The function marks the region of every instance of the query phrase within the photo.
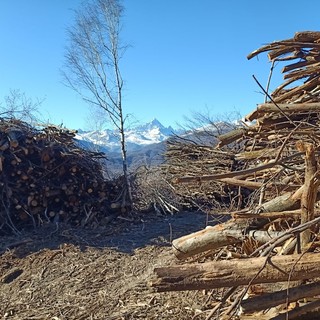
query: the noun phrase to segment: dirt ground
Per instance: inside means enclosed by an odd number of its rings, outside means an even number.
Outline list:
[[[22,233],[19,237],[0,237],[0,319],[49,319],[53,320],[76,319],[107,319],[111,320],[130,319],[205,319],[210,307],[211,300],[207,293],[197,291],[165,293],[156,293],[146,285],[151,278],[154,267],[178,263],[171,252],[170,243],[172,239],[206,227],[207,216],[199,213],[182,213],[171,216],[151,216],[140,218],[136,222],[117,219],[106,228],[91,230],[72,228],[67,226],[50,224],[40,229]]]

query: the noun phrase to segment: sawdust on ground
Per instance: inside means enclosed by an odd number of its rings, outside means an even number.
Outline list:
[[[78,229],[60,225],[48,225],[36,230],[23,232],[19,237],[15,236],[0,238],[0,319],[50,319],[54,320],[77,319],[171,319],[205,319],[211,307],[209,294],[201,291],[156,293],[148,287],[148,282],[151,278],[154,266],[164,266],[177,263],[170,249],[170,243],[172,239],[203,228],[207,222],[206,216],[198,213],[182,213],[173,216],[141,218],[136,222],[118,219],[107,228],[92,230]]]

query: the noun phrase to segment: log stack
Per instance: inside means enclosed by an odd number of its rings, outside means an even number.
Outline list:
[[[79,147],[74,138],[76,132],[54,126],[47,126],[42,129],[37,129],[19,120],[13,119],[0,119],[0,174],[1,196],[0,210],[1,232],[17,232],[21,227],[37,226],[45,222],[58,222],[65,221],[75,225],[86,225],[99,221],[110,213],[110,206],[117,193],[117,187],[104,179],[102,168],[98,160],[105,155],[95,152],[90,152]]]
[[[245,117],[247,121],[242,127],[217,137],[218,143],[210,152],[218,157],[218,152],[230,153],[229,157],[234,162],[223,170],[222,166],[204,175],[185,172],[184,176],[176,176],[174,181],[178,184],[191,184],[195,187],[211,181],[226,186],[238,187],[240,196],[243,189],[252,191],[246,204],[236,210],[231,207],[227,213],[231,216],[228,221],[174,240],[172,244],[174,255],[185,263],[176,266],[155,268],[155,275],[150,284],[159,291],[229,288],[224,294],[216,299],[214,308],[207,314],[206,319],[248,319],[258,316],[262,319],[317,319],[320,315],[319,283],[320,275],[319,261],[320,253],[319,249],[320,243],[319,231],[320,213],[318,208],[320,177],[319,161],[320,149],[320,82],[320,32],[299,32],[291,39],[274,42],[255,51],[248,56],[249,59],[263,52],[269,51],[268,56],[273,66],[276,61],[291,62],[282,69],[285,82],[269,94],[267,89],[263,89],[266,95],[266,102],[258,105],[256,109]],[[202,262],[205,258],[205,263],[194,263],[195,259]],[[221,159],[226,159],[225,153]]]

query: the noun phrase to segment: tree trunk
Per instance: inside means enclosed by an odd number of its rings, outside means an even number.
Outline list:
[[[316,253],[307,253],[303,255],[296,254],[285,256],[264,257],[207,262],[200,264],[189,264],[167,267],[154,268],[156,277],[150,282],[150,286],[155,288],[158,292],[170,291],[197,290],[241,286],[250,284],[265,283],[273,283],[281,281],[293,281],[298,280],[311,279],[319,276],[320,254]]]

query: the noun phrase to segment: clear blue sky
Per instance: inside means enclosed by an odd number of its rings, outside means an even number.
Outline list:
[[[235,110],[245,115],[255,108],[256,104],[264,101],[258,87],[252,78],[254,73],[264,86],[268,76],[270,66],[264,55],[250,61],[246,59],[247,54],[266,43],[293,37],[295,31],[310,30],[320,30],[320,0],[310,0],[305,3],[289,1],[226,0],[222,1],[208,0],[124,0],[125,12],[123,24],[122,40],[131,46],[122,60],[121,69],[126,84],[124,102],[124,111],[133,115],[139,122],[146,122],[156,118],[165,125],[173,125],[183,121],[184,116],[190,116],[193,111],[201,111],[207,109],[218,116]],[[60,72],[64,59],[64,48],[66,44],[66,28],[73,24],[73,10],[81,5],[81,0],[0,0],[0,102],[11,89],[19,89],[31,98],[45,98],[41,108],[44,119],[56,124],[62,123],[70,128],[85,128],[89,107],[70,89],[63,85]],[[281,80],[279,74],[274,80],[274,88]]]

